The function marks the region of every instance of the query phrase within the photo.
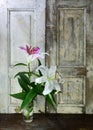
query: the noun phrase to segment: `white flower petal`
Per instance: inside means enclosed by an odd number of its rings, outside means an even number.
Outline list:
[[[41,53],[37,56],[40,58],[44,59],[45,57],[43,53]]]
[[[41,83],[46,81],[46,78],[43,76],[39,78],[36,78],[35,82],[37,83]]]
[[[58,83],[56,79],[55,81],[55,78],[56,66],[52,66],[49,70],[47,67],[40,66],[40,68],[39,66],[37,70],[40,70],[42,72],[43,76],[39,78],[36,79],[36,83],[40,83],[45,82],[45,87],[43,93],[45,95],[49,94],[50,93],[54,90],[59,91],[61,91],[59,83]]]
[[[51,86],[50,86],[49,82],[46,82],[45,87],[43,93],[45,95],[49,94],[52,90]]]
[[[29,55],[27,61],[30,62],[34,61],[36,58],[35,56],[31,55]]]
[[[54,80],[50,80],[49,83],[52,90],[54,89],[54,84],[55,86]]]
[[[39,57],[43,59],[45,58],[45,54],[48,55],[50,54],[47,53],[41,53],[40,52]]]
[[[54,84],[55,88],[57,91],[61,91],[61,89],[59,83],[55,81]]]
[[[51,72],[55,72],[56,70],[56,66],[51,66],[50,70]]]
[[[47,74],[48,68],[43,66],[42,64],[41,66],[39,66],[36,70],[36,71],[40,70],[43,76],[46,76]]]
[[[39,65],[41,66],[37,67],[36,71],[40,70],[41,69],[45,67],[43,65]]]
[[[51,66],[50,70],[49,68],[49,73],[50,77],[55,77],[56,67],[57,66]]]

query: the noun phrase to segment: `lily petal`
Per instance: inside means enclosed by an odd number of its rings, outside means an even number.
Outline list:
[[[51,68],[49,70],[49,76],[51,77],[55,77],[56,67],[57,66],[51,66]]]
[[[36,69],[36,71],[40,70],[41,71],[43,76],[47,76],[48,68],[45,66],[42,65],[40,66]]]
[[[46,81],[45,77],[43,76],[39,78],[36,78],[35,82],[37,83],[41,83]]]
[[[55,85],[55,90],[60,91],[61,91],[61,89],[59,83],[56,81],[54,81]]]
[[[49,82],[46,82],[45,87],[43,93],[45,95],[49,94],[52,90],[52,88],[50,86]]]

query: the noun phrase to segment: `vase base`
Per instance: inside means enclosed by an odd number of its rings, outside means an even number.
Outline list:
[[[30,123],[34,120],[24,120],[25,123]]]
[[[30,115],[27,119],[27,117],[23,115],[23,118],[24,122],[29,123],[31,123],[33,120],[33,115]]]

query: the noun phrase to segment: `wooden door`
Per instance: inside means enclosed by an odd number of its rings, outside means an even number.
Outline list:
[[[14,70],[13,65],[16,63],[25,61],[25,56],[20,52],[18,48],[19,46],[23,46],[27,43],[31,44],[33,46],[37,46],[41,47],[42,51],[44,51],[45,45],[45,0],[0,0],[0,111],[1,113],[10,112],[16,112],[18,107],[20,103],[19,101],[9,96],[10,93],[14,93],[19,92],[20,88],[17,83],[18,82],[14,79],[14,75],[17,73],[18,69],[16,67]],[[38,112],[39,108],[42,111],[44,111],[44,100],[39,98],[36,102],[37,102],[35,105],[35,112]],[[39,99],[39,101],[41,103],[38,104],[37,105]]]
[[[58,67],[58,70],[62,73],[65,83],[61,86],[62,90],[62,93],[58,96],[57,97],[57,112],[60,113],[93,113],[93,21],[93,1],[89,0],[47,0],[46,27],[46,50],[48,50],[50,54],[50,60],[48,57],[46,60],[49,66],[51,65],[55,65],[55,63]]]

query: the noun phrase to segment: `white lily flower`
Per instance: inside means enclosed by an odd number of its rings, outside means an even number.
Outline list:
[[[40,83],[45,82],[45,87],[43,93],[45,95],[46,95],[52,92],[52,90],[56,90],[57,92],[61,90],[60,87],[60,86],[55,76],[56,72],[56,66],[51,66],[51,68],[47,68],[47,67],[40,66],[40,68],[39,66],[37,70],[40,70],[42,74],[43,75],[35,80],[36,83]]]

